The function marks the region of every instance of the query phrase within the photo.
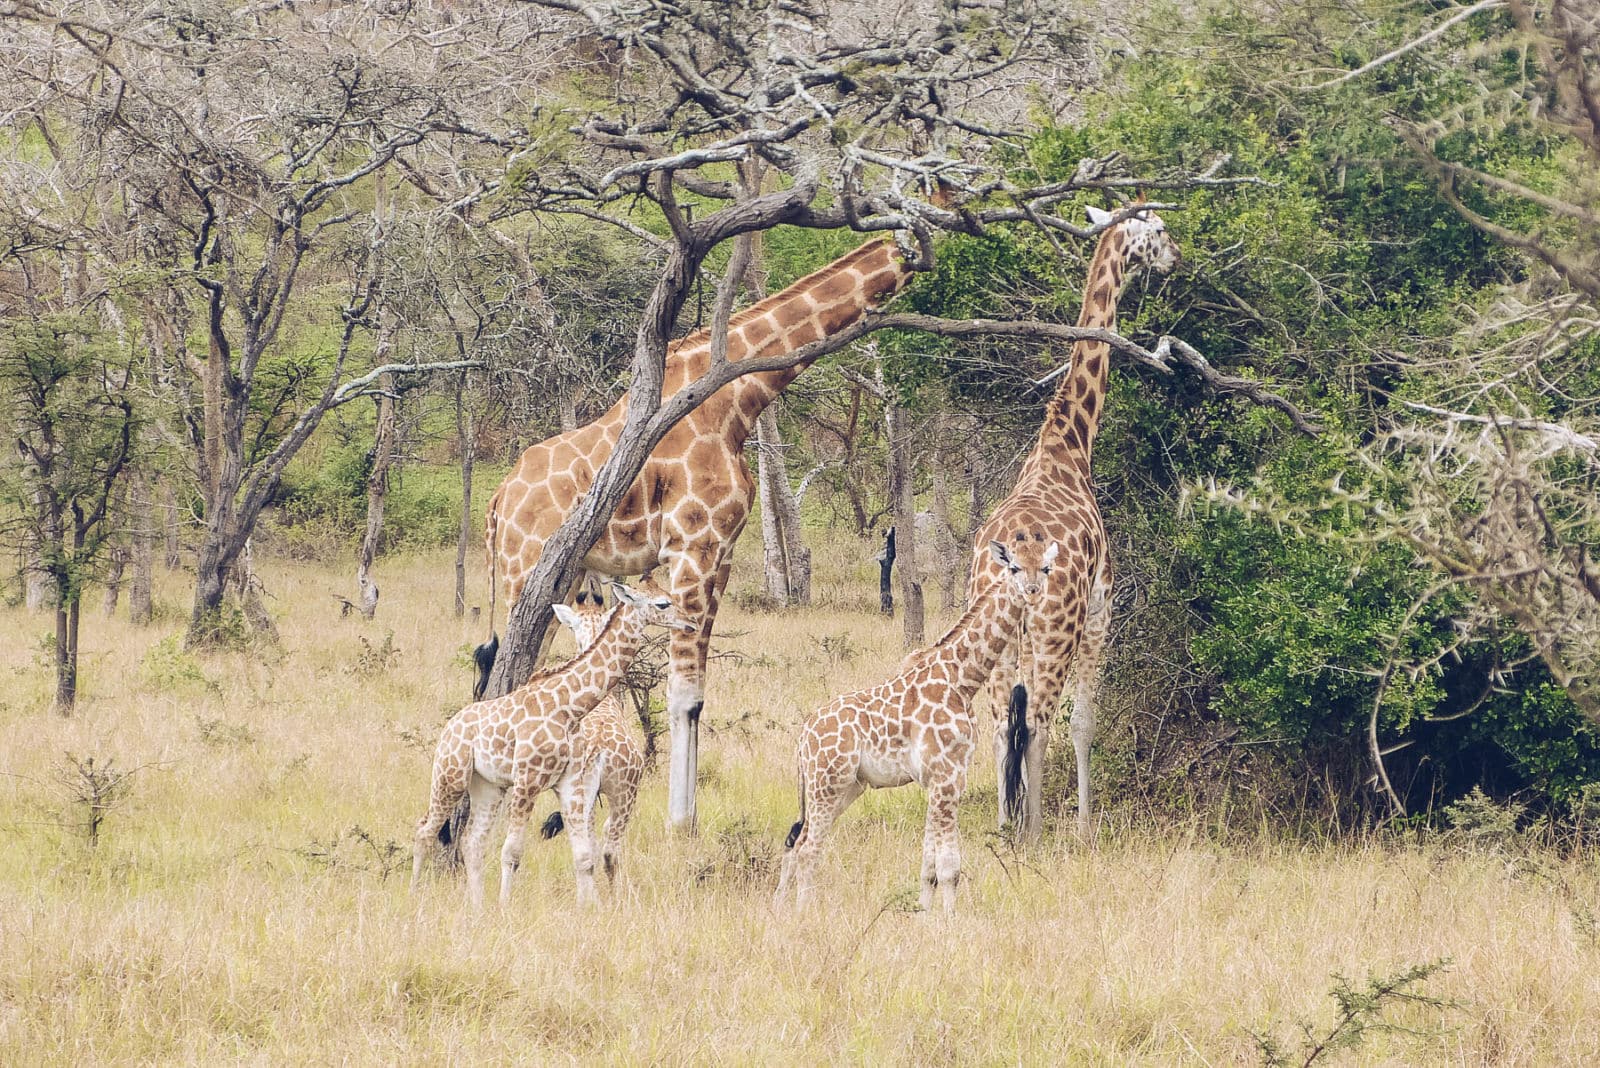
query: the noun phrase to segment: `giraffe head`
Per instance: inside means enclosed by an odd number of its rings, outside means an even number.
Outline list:
[[[1035,603],[1042,596],[1059,553],[1059,544],[1053,540],[1047,546],[1037,540],[1019,540],[1010,548],[998,541],[991,540],[989,544],[991,557],[1002,570],[1002,577],[1025,603]]]
[[[656,625],[695,634],[700,629],[697,624],[681,615],[670,597],[658,589],[634,590],[619,582],[612,582],[612,589],[619,603],[619,610],[630,610],[640,613],[646,625]]]
[[[577,593],[574,605],[557,604],[552,606],[555,615],[559,621],[573,631],[579,649],[586,648],[594,642],[610,617],[602,594],[585,591]]]
[[[1146,211],[1117,223],[1117,230],[1124,240],[1125,261],[1130,269],[1143,268],[1159,275],[1170,274],[1181,263],[1181,252],[1161,218],[1153,211]],[[1113,214],[1089,205],[1086,210],[1090,222],[1096,226],[1106,226],[1113,218]]]

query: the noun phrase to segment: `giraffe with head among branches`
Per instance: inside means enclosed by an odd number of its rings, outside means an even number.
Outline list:
[[[416,828],[412,885],[415,889],[426,856],[464,794],[471,802],[461,848],[467,874],[469,899],[475,908],[483,905],[485,852],[491,826],[503,799],[508,801],[508,828],[502,852],[500,903],[506,907],[523,851],[526,826],[540,792],[555,788],[571,838],[580,902],[594,900],[594,859],[589,805],[592,795],[583,784],[582,722],[621,679],[652,625],[691,633],[697,628],[666,595],[634,591],[615,583],[617,603],[594,638],[567,662],[540,672],[510,694],[469,705],[456,714],[444,728],[435,750],[429,807]]]
[[[945,913],[953,913],[960,866],[957,815],[977,730],[970,706],[1029,608],[1045,596],[1059,552],[1058,544],[1031,540],[1007,545],[992,541],[985,552],[998,576],[971,602],[963,615],[938,642],[905,658],[897,675],[885,683],[836,697],[808,718],[797,746],[800,817],[789,833],[776,899],[780,907],[792,891],[800,908],[811,896],[818,857],[835,820],[868,788],[892,787],[917,782],[928,796],[921,874],[921,907],[930,910],[937,890]]]
[[[1014,822],[1026,840],[1038,836],[1042,825],[1042,776],[1049,733],[1070,671],[1075,681],[1070,731],[1076,757],[1079,835],[1087,837],[1090,827],[1089,752],[1094,733],[1098,679],[1109,628],[1113,572],[1104,523],[1093,493],[1091,454],[1106,394],[1111,349],[1104,342],[1079,340],[1073,346],[1070,366],[1049,402],[1037,442],[1022,466],[1016,486],[978,531],[968,592],[969,600],[996,579],[999,570],[984,545],[992,541],[1011,546],[1046,540],[1062,548],[1049,594],[1027,608],[1022,624],[990,682],[1001,826]],[[1085,297],[1077,325],[1115,331],[1118,301],[1128,272],[1141,268],[1163,276],[1178,267],[1182,255],[1160,216],[1149,210],[1119,218],[1099,209],[1088,208],[1089,221],[1103,229],[1089,268]]]
[[[742,376],[707,398],[662,438],[582,564],[592,573],[626,577],[664,566],[664,586],[696,629],[672,634],[666,699],[670,741],[668,819],[674,830],[694,831],[698,723],[704,704],[705,671],[712,630],[731,564],[731,551],[750,513],[755,488],[743,451],[759,414],[809,365],[809,360],[786,369]],[[530,446],[491,498],[486,519],[486,546],[490,568],[490,628],[501,580],[513,604],[539,560],[544,545],[577,504],[616,445],[626,415],[626,397],[590,424]],[[727,361],[754,360],[788,353],[840,331],[897,295],[913,272],[892,240],[873,239],[775,294],[731,316],[727,333]],[[710,332],[702,329],[669,346],[662,397],[677,394],[707,372],[713,357]],[[478,662],[485,681],[496,640],[490,641]]]

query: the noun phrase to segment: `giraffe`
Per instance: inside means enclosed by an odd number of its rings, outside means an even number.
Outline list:
[[[801,908],[809,898],[817,859],[833,823],[867,787],[894,787],[917,781],[928,795],[921,875],[921,907],[930,911],[937,888],[945,914],[953,913],[960,866],[957,814],[977,730],[970,705],[1014,635],[1026,609],[1043,596],[1060,547],[1033,540],[1008,546],[992,541],[986,553],[999,574],[937,643],[906,658],[896,676],[884,684],[836,697],[809,717],[797,747],[800,818],[790,830],[775,903],[781,907],[792,889]]]
[[[609,809],[600,848],[602,865],[609,880],[616,880],[622,840],[632,814],[645,768],[645,754],[631,731],[619,695],[612,689],[581,722],[577,750],[583,754],[577,780],[585,795],[587,811],[592,822],[598,797],[603,795]],[[552,605],[557,618],[574,632],[579,649],[592,645],[609,618],[602,594],[579,591],[573,608],[563,604]],[[540,831],[547,840],[562,832],[565,820],[559,809],[548,818]]]
[[[471,904],[482,907],[485,852],[491,825],[503,796],[509,791],[508,829],[502,853],[500,904],[506,908],[522,853],[526,824],[539,793],[554,786],[570,829],[580,903],[594,900],[593,858],[588,794],[582,788],[581,722],[620,679],[652,625],[690,631],[696,628],[666,596],[634,592],[616,583],[617,604],[596,638],[569,661],[533,675],[525,685],[507,695],[465,706],[444,728],[434,754],[429,808],[416,827],[412,887],[416,888],[425,856],[464,793],[470,798],[470,814],[461,840]]]
[[[1041,828],[1041,778],[1050,729],[1070,670],[1075,682],[1070,732],[1076,759],[1079,836],[1088,837],[1090,816],[1089,753],[1094,732],[1096,689],[1108,631],[1113,572],[1104,524],[1093,494],[1091,452],[1106,392],[1110,349],[1102,342],[1076,341],[1069,366],[1049,403],[1037,441],[1022,467],[1015,488],[978,531],[968,598],[996,577],[992,557],[981,548],[989,540],[1015,545],[1030,540],[1049,540],[1063,546],[1059,577],[1047,596],[1029,607],[1016,638],[995,671],[990,683],[1001,825],[1020,820],[1024,839],[1036,838]],[[1179,248],[1155,212],[1146,211],[1103,230],[1090,265],[1079,326],[1115,330],[1118,300],[1127,270],[1145,268],[1163,276],[1178,267]],[[1104,227],[1114,217],[1094,207],[1087,209],[1091,223]]]
[[[760,413],[810,362],[789,369],[741,377],[710,396],[661,440],[582,564],[592,572],[615,576],[639,575],[659,564],[666,568],[666,588],[687,617],[698,623],[697,633],[672,634],[666,708],[670,735],[668,820],[671,827],[687,834],[694,832],[698,721],[703,707],[705,666],[714,621],[731,565],[731,552],[751,509],[755,485],[742,452]],[[625,417],[626,397],[594,422],[529,447],[491,498],[486,519],[486,546],[490,568],[490,628],[501,573],[513,603],[538,561],[544,545],[586,491],[614,447]],[[735,314],[729,323],[727,358],[734,361],[779,355],[838,332],[896,295],[911,278],[911,269],[891,239],[873,239],[784,289]],[[700,330],[668,346],[662,396],[670,397],[709,369],[711,357],[709,331]],[[492,662],[493,638],[479,663]]]

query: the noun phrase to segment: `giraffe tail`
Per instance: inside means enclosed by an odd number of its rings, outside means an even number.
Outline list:
[[[562,833],[564,829],[564,818],[559,810],[552,813],[543,824],[540,831],[541,837],[548,840],[553,838]]]
[[[473,689],[473,698],[474,702],[483,700],[497,655],[499,643],[498,635],[492,635],[489,641],[476,647],[473,652],[473,657],[478,673]]]
[[[1007,750],[1003,771],[1005,788],[1007,821],[1015,825],[1023,818],[1026,786],[1024,779],[1024,761],[1031,735],[1027,720],[1028,691],[1023,684],[1015,684],[1012,689],[1009,707],[1009,720],[1007,730]]]
[[[785,849],[792,849],[803,829],[805,820],[805,787],[804,778],[802,775],[799,781],[799,818],[791,827],[786,837]]]

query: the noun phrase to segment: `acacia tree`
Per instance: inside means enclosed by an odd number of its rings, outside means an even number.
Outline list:
[[[660,247],[665,256],[635,335],[626,417],[616,445],[587,493],[548,543],[513,608],[488,693],[504,693],[530,674],[555,602],[576,578],[578,564],[657,443],[699,401],[740,375],[795,366],[887,326],[970,336],[994,331],[1066,341],[1091,334],[1053,323],[942,320],[931,316],[873,315],[840,333],[779,357],[733,363],[715,358],[705,376],[663,400],[663,357],[681,310],[712,250],[723,242],[780,226],[902,232],[914,267],[929,267],[937,229],[979,234],[995,224],[1021,224],[1080,239],[1098,232],[1057,215],[1056,206],[1084,189],[1139,185],[1090,162],[1070,179],[1034,188],[1015,187],[983,154],[1006,139],[1006,108],[989,100],[1020,84],[1071,85],[1073,27],[1049,5],[1030,3],[931,4],[927,19],[897,20],[871,5],[823,12],[788,4],[618,3],[536,0],[537,6],[573,15],[572,33],[617,86],[612,99],[552,132],[549,166],[514,174],[514,184],[483,183],[481,196],[497,195],[506,210],[572,214],[611,223]],[[1252,383],[1225,379],[1189,347],[1171,341],[1155,352],[1103,332],[1089,332],[1162,370],[1171,356],[1204,370],[1214,385],[1240,388],[1299,417],[1293,406]],[[758,193],[727,177],[726,164],[759,158],[777,189]],[[717,307],[730,308],[745,265],[736,251],[719,287]],[[1234,182],[1208,176],[1142,181],[1152,190]],[[666,237],[658,237],[625,209],[649,202]],[[726,352],[726,317],[712,316],[712,352]],[[928,202],[938,189],[944,206]]]
[[[0,476],[0,491],[16,526],[38,553],[37,566],[45,577],[56,620],[54,646],[57,710],[71,712],[77,693],[78,636],[83,592],[113,530],[111,503],[130,455],[135,427],[127,356],[80,315],[48,314],[12,319],[0,340],[0,395],[6,402],[18,461]]]

